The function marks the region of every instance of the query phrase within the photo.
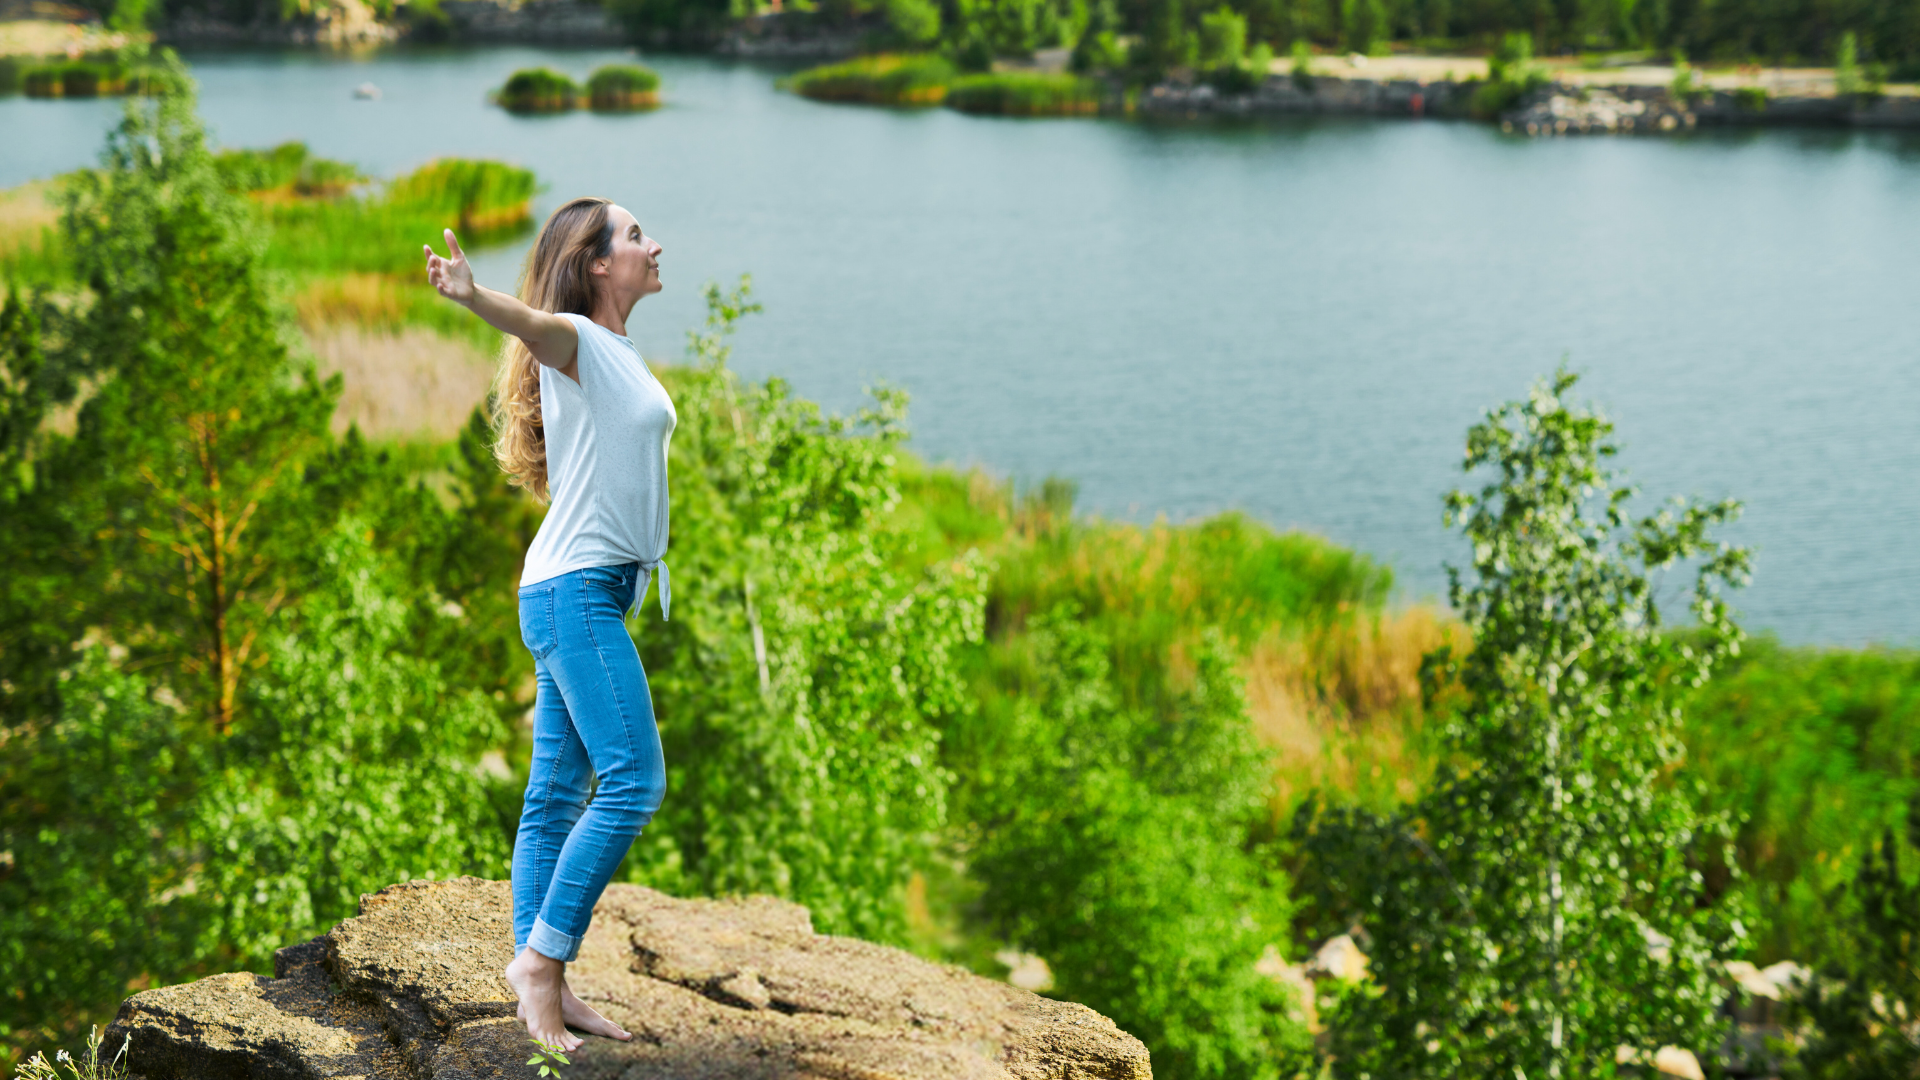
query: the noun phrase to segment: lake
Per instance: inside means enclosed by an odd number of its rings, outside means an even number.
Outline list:
[[[239,53],[189,56],[218,142],[258,147],[292,139],[385,176],[442,155],[495,156],[534,167],[545,185],[536,213],[578,194],[604,194],[629,207],[662,243],[665,292],[636,308],[631,330],[650,358],[672,361],[701,317],[700,284],[750,271],[766,309],[740,332],[734,364],[748,376],[785,375],[802,393],[844,410],[880,381],[912,391],[914,447],[929,459],[982,466],[1029,483],[1053,473],[1079,482],[1081,510],[1115,518],[1184,520],[1236,507],[1276,526],[1313,530],[1391,563],[1406,600],[1438,596],[1463,546],[1440,526],[1440,495],[1458,482],[1465,427],[1565,359],[1585,376],[1580,390],[1616,420],[1643,509],[1672,494],[1742,498],[1748,513],[1730,537],[1758,548],[1756,582],[1735,599],[1747,624],[1795,642],[1920,644],[1920,273],[1920,141],[1910,136],[1811,130],[1527,141],[1463,122],[1325,121],[1252,124],[999,119],[815,104],[774,90],[775,69],[699,58],[648,57],[664,78],[665,107],[647,115],[513,118],[483,100],[516,67],[545,63],[581,76],[621,52],[502,48],[365,54]],[[93,161],[118,103],[0,99],[0,184],[11,185]],[[525,244],[475,257],[482,282],[509,289]],[[360,82],[379,85],[381,101],[353,100]]]

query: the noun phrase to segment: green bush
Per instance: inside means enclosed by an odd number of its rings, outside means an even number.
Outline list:
[[[1048,960],[1059,996],[1093,1006],[1149,1045],[1156,1075],[1190,1079],[1291,1075],[1309,1071],[1310,1041],[1287,990],[1255,969],[1265,949],[1286,942],[1287,892],[1256,840],[1267,821],[1268,765],[1252,734],[1227,641],[1217,630],[1200,637],[1190,686],[1168,686],[1163,701],[1133,706],[1113,677],[1112,645],[1071,602],[1055,606],[997,642],[976,691],[981,707],[950,722],[943,752],[957,779],[955,797],[971,873],[983,888],[979,908],[999,934]]]
[[[938,105],[945,99],[956,72],[953,63],[938,54],[885,54],[812,68],[790,77],[784,84],[790,91],[816,100],[889,105]]]
[[[566,111],[575,107],[580,96],[580,88],[567,76],[546,67],[516,70],[494,96],[495,101],[510,112],[533,113]]]
[[[971,113],[1030,116],[1091,114],[1099,111],[1103,90],[1102,84],[1095,80],[1074,75],[1036,72],[1007,72],[967,75],[956,79],[948,90],[945,101],[950,108]]]
[[[628,110],[654,107],[659,103],[660,78],[654,71],[639,65],[622,64],[604,66],[594,71],[587,82],[586,93],[591,107],[598,110]]]
[[[1477,116],[1492,117],[1505,113],[1548,81],[1545,72],[1533,63],[1532,36],[1525,33],[1510,33],[1503,36],[1501,43],[1489,61],[1489,77],[1487,82],[1476,91],[1473,101],[1473,109]]]
[[[929,0],[885,0],[883,5],[888,25],[903,44],[912,48],[924,48],[939,39],[941,28],[941,11],[939,5]]]

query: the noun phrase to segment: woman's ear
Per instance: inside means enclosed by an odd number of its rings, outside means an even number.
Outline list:
[[[590,273],[601,276],[605,276],[609,273],[610,260],[602,259],[594,261],[590,268]]]

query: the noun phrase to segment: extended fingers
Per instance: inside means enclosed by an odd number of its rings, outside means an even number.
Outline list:
[[[447,227],[443,232],[448,245],[449,251],[453,259],[464,259],[464,254],[452,229]]]

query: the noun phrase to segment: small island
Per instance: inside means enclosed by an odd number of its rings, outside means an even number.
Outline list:
[[[584,88],[565,74],[545,67],[516,70],[490,99],[510,112],[528,114],[565,112],[584,106],[597,111],[641,111],[659,106],[659,75],[646,67],[630,64],[603,65],[590,76]]]

